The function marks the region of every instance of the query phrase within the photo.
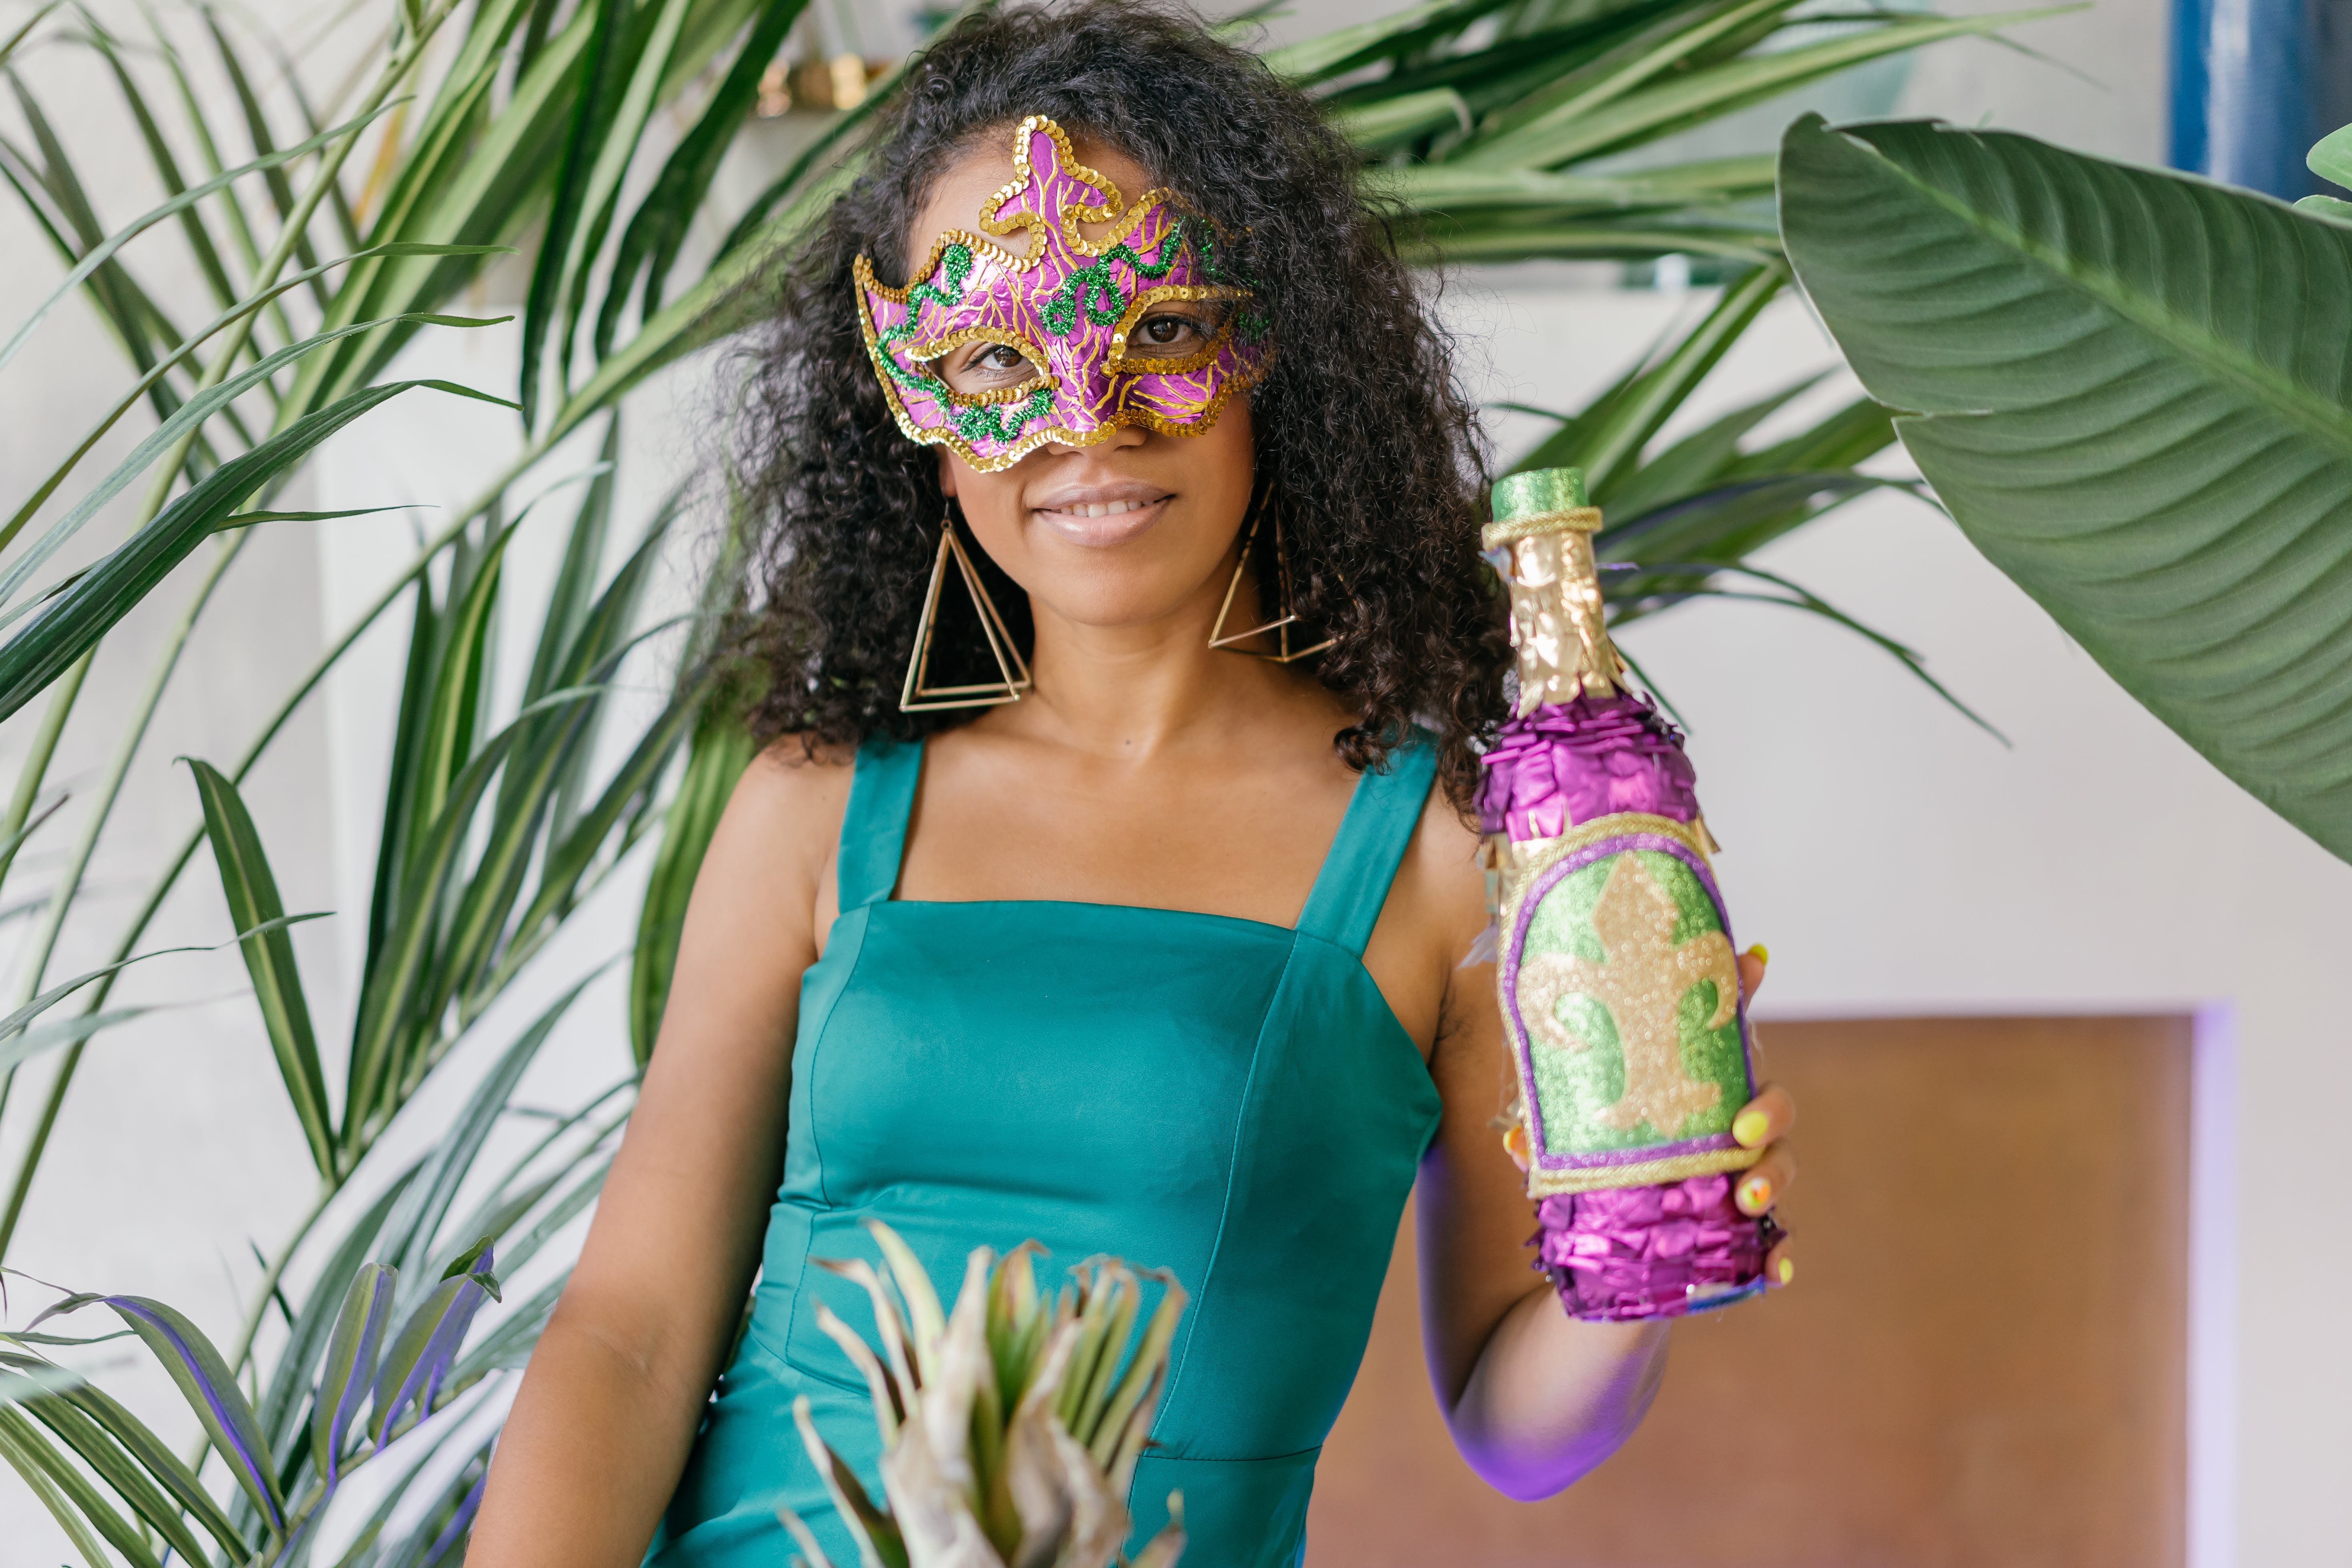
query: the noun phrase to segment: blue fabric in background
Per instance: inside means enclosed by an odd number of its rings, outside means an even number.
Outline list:
[[[2326,188],[2304,164],[2308,148],[2340,121],[2328,115],[2327,89],[2343,58],[2336,44],[2347,18],[2346,0],[2174,0],[2174,44],[2170,117],[2172,164],[2179,168],[2289,200]]]

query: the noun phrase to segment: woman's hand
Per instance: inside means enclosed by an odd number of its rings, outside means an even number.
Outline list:
[[[1795,1122],[1795,1102],[1787,1090],[1776,1084],[1766,1084],[1733,1120],[1732,1134],[1740,1145],[1765,1151],[1756,1165],[1741,1175],[1734,1191],[1735,1202],[1742,1213],[1758,1216],[1771,1212],[1795,1178],[1797,1160],[1786,1139]],[[1769,952],[1759,943],[1738,957],[1743,994],[1751,1002],[1763,979]],[[1764,1273],[1769,1289],[1783,1288],[1794,1279],[1794,1264],[1785,1238],[1767,1257]]]
[[[1734,1192],[1735,1204],[1744,1213],[1756,1217],[1770,1212],[1796,1177],[1796,1160],[1785,1139],[1795,1122],[1795,1103],[1788,1090],[1775,1084],[1768,1084],[1735,1116],[1731,1134],[1741,1146],[1765,1150],[1759,1162],[1740,1177]],[[1757,944],[1738,958],[1744,997],[1753,998],[1764,977],[1769,954],[1763,944]],[[1785,1238],[1768,1255],[1764,1271],[1768,1288],[1778,1289],[1793,1281],[1794,1265]],[[1504,1133],[1505,1148],[1523,1173],[1528,1167],[1528,1146],[1525,1123],[1516,1123]]]

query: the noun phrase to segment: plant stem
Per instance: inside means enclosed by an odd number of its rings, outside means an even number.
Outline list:
[[[337,1177],[323,1183],[314,1201],[265,1270],[244,1324],[227,1362],[233,1373],[243,1369],[250,1356],[268,1305],[295,1254],[344,1186],[348,1177]]]
[[[222,542],[215,559],[170,636],[126,728],[70,858],[52,896],[20,984],[19,1005],[38,993],[43,976],[99,839],[187,641],[206,602],[251,533],[243,530]],[[88,1042],[84,1039],[70,1047],[60,1064],[0,1219],[0,1260],[5,1258],[40,1159]]]

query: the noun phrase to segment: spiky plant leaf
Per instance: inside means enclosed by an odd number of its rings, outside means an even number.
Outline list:
[[[1001,1258],[986,1247],[972,1251],[953,1308],[928,1331],[928,1347],[911,1360],[902,1346],[926,1339],[907,1319],[938,1313],[936,1291],[909,1248],[883,1223],[867,1222],[899,1290],[895,1299],[869,1264],[820,1260],[820,1266],[866,1287],[889,1365],[826,1309],[816,1321],[866,1377],[882,1438],[881,1477],[888,1510],[876,1508],[856,1477],[816,1434],[803,1399],[794,1409],[807,1450],[860,1552],[860,1563],[940,1568],[1113,1568],[1131,1524],[1124,1502],[1134,1460],[1153,1416],[1185,1293],[1170,1276],[1155,1274],[1162,1297],[1139,1343],[1133,1333],[1140,1298],[1138,1276],[1116,1260],[1097,1260],[1072,1270],[1073,1289],[1051,1299],[1035,1287],[1035,1244],[1024,1244]],[[1181,1500],[1171,1499],[1172,1521],[1138,1562],[1172,1565],[1182,1543]],[[824,1561],[803,1521],[787,1512],[782,1519],[812,1564]]]

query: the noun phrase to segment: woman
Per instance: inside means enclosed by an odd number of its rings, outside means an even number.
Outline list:
[[[658,1047],[581,1262],[538,1349],[500,1446],[469,1560],[478,1567],[677,1565],[782,1564],[779,1504],[809,1518],[836,1562],[856,1560],[790,1425],[796,1394],[871,1485],[876,1439],[861,1379],[814,1324],[818,1301],[868,1321],[809,1258],[872,1255],[862,1221],[884,1219],[950,1285],[969,1248],[1038,1238],[1061,1264],[1102,1252],[1171,1269],[1193,1295],[1131,1505],[1143,1540],[1182,1491],[1193,1563],[1232,1568],[1297,1561],[1315,1455],[1354,1376],[1402,1202],[1417,1179],[1431,1377],[1463,1455],[1493,1485],[1521,1499],[1556,1492],[1614,1449],[1640,1419],[1664,1373],[1665,1329],[1571,1322],[1526,1258],[1530,1207],[1492,1125],[1507,1077],[1490,967],[1459,965],[1488,920],[1467,809],[1480,739],[1501,716],[1507,645],[1475,553],[1479,454],[1442,339],[1351,183],[1356,160],[1304,98],[1189,20],[1118,0],[968,18],[917,61],[855,184],[799,258],[754,382],[746,481],[772,521],[761,564],[766,751],[738,787],[697,884]],[[1742,1207],[1762,1213],[1794,1173],[1777,1145],[1739,1187]],[[1745,1143],[1776,1142],[1791,1106],[1769,1089],[1740,1121]],[[751,1319],[720,1376],[757,1269]]]

